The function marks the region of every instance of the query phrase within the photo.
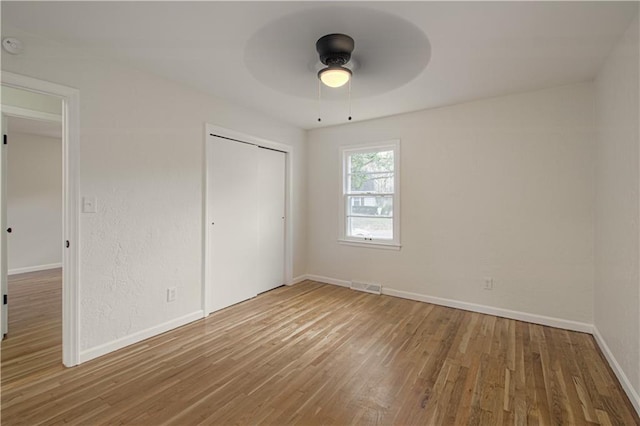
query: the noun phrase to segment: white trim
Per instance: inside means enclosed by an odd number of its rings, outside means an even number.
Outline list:
[[[35,120],[51,122],[62,123],[62,115],[55,114],[9,105],[1,105],[2,113],[8,116],[22,118],[26,117]]]
[[[285,284],[288,286],[292,286],[304,281],[307,280],[311,279],[308,275],[304,274],[296,277],[292,278],[293,279]]]
[[[31,272],[43,271],[53,269],[62,268],[62,263],[55,263],[49,264],[40,265],[10,269],[8,271],[8,275],[13,275]]]
[[[197,311],[166,322],[134,333],[129,335],[98,346],[81,351],[79,359],[81,363],[88,361],[147,339],[153,337],[203,318],[203,311]]]
[[[258,137],[209,123],[206,124],[207,135],[211,133],[224,137],[238,140],[261,146],[270,148],[286,152],[290,152],[294,149],[292,146],[276,142]]]
[[[400,167],[401,155],[401,143],[400,139],[392,139],[387,141],[352,145],[344,145],[339,147],[340,174],[339,203],[339,219],[338,242],[341,244],[359,247],[368,247],[395,250],[401,250],[401,230],[400,226],[401,216],[401,200],[400,196],[401,188],[401,171]],[[346,193],[346,181],[347,171],[346,156],[353,153],[381,151],[391,149],[394,151],[394,191],[392,196],[393,200],[393,214],[392,218],[393,228],[393,240],[356,238],[347,235],[347,224],[346,220],[347,212],[347,204],[345,200],[348,196],[368,195],[366,194]],[[378,196],[382,194],[370,194],[373,196]]]
[[[495,307],[460,301],[393,289],[382,286],[382,294],[390,296],[423,302],[460,309],[485,314],[559,328],[592,334],[594,328],[591,324],[558,318]],[[350,281],[316,275],[308,274],[307,279],[340,286],[345,287],[350,287]]]
[[[64,365],[68,367],[76,365],[80,362],[79,338],[80,322],[79,245],[79,154],[80,150],[79,125],[80,116],[79,93],[77,89],[17,74],[3,71],[1,75],[2,84],[11,87],[61,98],[63,104],[62,113],[63,188],[63,240],[70,241],[70,247],[62,249],[63,259],[62,320],[63,324],[62,337],[62,360]]]
[[[208,284],[210,274],[209,267],[209,225],[210,221],[208,207],[208,187],[209,173],[207,165],[208,140],[211,134],[243,141],[264,147],[281,151],[286,153],[285,204],[285,249],[284,282],[289,283],[293,281],[293,222],[292,211],[293,189],[293,165],[294,147],[281,143],[275,142],[208,123],[205,123],[205,132],[203,142],[203,205],[202,209],[203,213],[202,280],[202,309],[206,317],[211,311]]]
[[[2,144],[0,148],[0,206],[0,229],[2,233],[0,240],[0,290],[2,295],[8,295],[8,239],[4,230],[7,229],[7,194],[8,164],[7,145]],[[8,332],[8,310],[9,306],[2,304],[0,307],[0,339],[4,339]],[[7,133],[8,121],[6,116],[2,113],[1,118],[3,135]]]
[[[608,346],[604,338],[600,333],[595,324],[593,327],[593,335],[598,345],[618,379],[622,387],[630,400],[638,415],[640,415],[640,396],[636,390],[633,387],[631,383]]]
[[[592,333],[593,327],[591,324],[547,316],[495,307],[467,302],[409,292],[383,287],[382,294],[397,297],[429,303],[485,314],[517,320],[536,324],[559,328],[586,333]]]
[[[319,282],[326,283],[343,287],[345,287],[349,288],[350,286],[350,281],[342,280],[329,277],[311,274],[307,274],[306,279]]]
[[[205,123],[203,127],[204,128],[202,166],[203,173],[202,174],[202,227],[203,231],[202,246],[202,251],[201,292],[201,307],[204,317],[208,316],[211,310],[209,299],[209,291],[207,287],[208,277],[210,276],[208,256],[210,252],[209,241],[209,217],[208,200],[207,195],[208,191],[209,171],[207,166],[208,162],[207,157],[208,153],[207,142],[210,133],[209,124]]]
[[[338,243],[342,245],[361,247],[376,249],[392,250],[396,250],[396,251],[400,250],[402,246],[400,244],[384,243],[377,241],[364,242],[360,241],[355,241],[343,239],[339,239]]]

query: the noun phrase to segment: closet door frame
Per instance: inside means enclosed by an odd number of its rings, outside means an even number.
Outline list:
[[[293,234],[292,207],[293,147],[212,124],[205,123],[203,149],[203,190],[202,195],[203,199],[202,224],[203,231],[202,242],[202,306],[204,317],[208,316],[212,308],[210,301],[211,290],[207,284],[211,275],[209,257],[211,253],[210,238],[211,226],[208,195],[208,183],[210,179],[211,167],[207,160],[213,141],[213,135],[284,152],[286,156],[285,165],[285,238],[284,242],[285,250],[284,280],[288,286],[292,283],[293,276],[292,255]]]

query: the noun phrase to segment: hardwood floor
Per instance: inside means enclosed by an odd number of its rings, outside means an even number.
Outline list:
[[[62,304],[61,291],[62,269],[50,270],[9,276],[9,333],[6,340],[2,342],[1,357],[2,402],[4,402],[5,383],[27,380],[34,374],[40,375],[61,369],[62,349]]]
[[[290,287],[282,287],[188,325],[70,369],[62,368],[60,344],[60,272],[24,274],[10,281],[10,336],[2,345],[2,424],[139,424],[143,425],[238,424],[417,424],[424,425],[565,424],[639,425],[640,421],[589,335],[385,296],[376,296],[309,281]]]

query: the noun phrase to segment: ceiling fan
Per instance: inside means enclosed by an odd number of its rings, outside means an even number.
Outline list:
[[[350,61],[355,45],[354,40],[348,35],[337,33],[332,33],[324,36],[317,40],[316,47],[320,60],[326,67],[320,70],[317,75],[320,82],[329,87],[334,88],[342,87],[349,82],[349,114],[348,121],[352,120],[351,113],[351,83],[352,71],[344,66]],[[318,91],[318,108],[320,108],[321,86],[319,82]],[[320,123],[321,119],[319,116],[318,120]]]
[[[347,35],[338,33],[325,35],[316,41],[316,48],[321,62],[328,66],[318,71],[318,78],[326,85],[333,88],[340,87],[347,83],[350,79],[352,75],[352,71],[344,66],[349,62],[352,53],[354,49],[354,39]]]

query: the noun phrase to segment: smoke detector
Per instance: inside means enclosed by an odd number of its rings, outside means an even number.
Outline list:
[[[23,53],[23,43],[19,39],[11,37],[7,37],[2,40],[2,46],[6,52],[10,53],[15,55]]]

